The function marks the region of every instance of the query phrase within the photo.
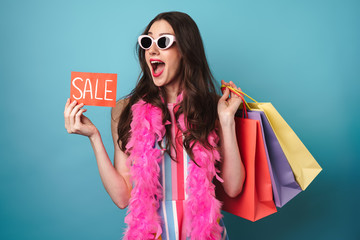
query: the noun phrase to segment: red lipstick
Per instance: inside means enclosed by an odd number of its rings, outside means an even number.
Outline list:
[[[153,77],[158,77],[162,74],[165,69],[165,64],[162,60],[158,59],[151,58],[150,61],[152,72]],[[158,68],[162,68],[160,69],[159,70],[159,71],[155,73],[155,72]]]

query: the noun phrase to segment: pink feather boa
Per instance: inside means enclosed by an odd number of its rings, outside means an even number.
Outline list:
[[[131,197],[127,214],[125,221],[128,225],[124,237],[125,240],[138,240],[157,239],[162,234],[161,223],[161,218],[157,212],[160,202],[163,198],[162,193],[162,187],[159,178],[160,171],[159,164],[162,158],[163,151],[155,147],[157,141],[162,140],[165,133],[165,128],[162,122],[162,109],[140,100],[132,106],[133,120],[131,124],[131,137],[126,147],[130,155],[127,162],[135,185],[131,193]],[[193,148],[194,160],[201,166],[200,168],[191,160],[188,166],[189,175],[186,180],[186,192],[188,196],[185,202],[185,216],[187,220],[185,224],[187,236],[194,240],[220,240],[223,229],[217,221],[222,217],[221,210],[221,202],[215,198],[215,187],[212,180],[215,175],[219,181],[224,182],[217,174],[218,170],[215,167],[215,162],[220,160],[220,155],[216,148],[218,141],[218,137],[214,129],[208,136],[208,140],[213,148],[212,150],[207,149],[199,143],[195,143]],[[179,124],[182,130],[186,129],[186,125],[183,114],[179,116]],[[179,103],[182,99],[182,93],[178,98]]]

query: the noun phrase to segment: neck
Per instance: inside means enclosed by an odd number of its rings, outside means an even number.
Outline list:
[[[177,97],[179,93],[180,85],[180,81],[174,81],[173,84],[166,85],[165,88],[167,96],[167,99],[168,103],[176,103]]]

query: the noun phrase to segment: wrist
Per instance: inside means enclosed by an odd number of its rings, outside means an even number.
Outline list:
[[[90,141],[94,142],[97,138],[102,137],[100,135],[100,131],[99,133],[98,129],[95,129],[95,130],[92,134],[88,136],[90,140]]]
[[[230,127],[235,126],[235,121],[234,116],[230,116],[232,117],[223,117],[219,118],[220,124],[222,128],[226,127]]]

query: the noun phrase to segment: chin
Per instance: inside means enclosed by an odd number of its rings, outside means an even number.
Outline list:
[[[152,79],[155,86],[160,87],[164,87],[162,86],[166,85],[167,80],[165,79],[167,79],[166,76],[161,76],[161,78],[156,78],[153,76],[152,75]]]
[[[157,80],[153,79],[153,82],[155,86],[159,87],[163,87],[165,84],[164,85],[164,81],[160,80]]]

